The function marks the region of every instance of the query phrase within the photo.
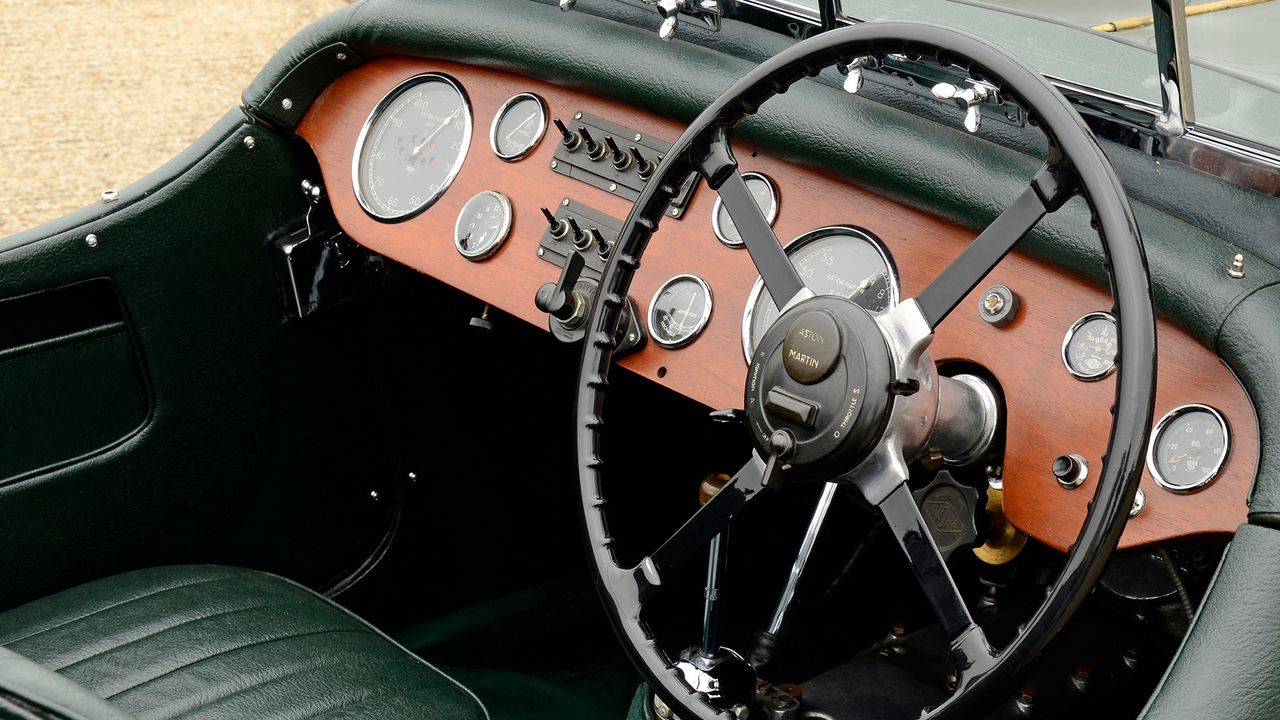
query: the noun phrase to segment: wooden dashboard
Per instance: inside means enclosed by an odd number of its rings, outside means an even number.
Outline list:
[[[621,220],[628,214],[631,202],[548,169],[559,138],[553,127],[535,150],[518,162],[502,161],[490,151],[487,131],[498,107],[517,92],[534,92],[546,100],[550,117],[567,118],[582,110],[672,142],[684,128],[680,124],[624,104],[513,74],[448,62],[390,58],[372,61],[340,77],[316,100],[298,131],[314,150],[338,221],[356,242],[544,329],[548,318],[532,304],[537,287],[556,278],[559,269],[535,255],[546,224],[538,211],[571,197]],[[1074,541],[1093,493],[1109,430],[1115,378],[1085,383],[1067,374],[1060,356],[1064,332],[1084,313],[1111,308],[1110,294],[1059,269],[1016,252],[1007,257],[939,329],[931,351],[936,361],[965,360],[983,365],[1000,381],[1006,397],[1008,434],[1003,474],[1006,515],[1021,531],[1063,551]],[[686,347],[671,350],[650,341],[643,351],[619,361],[621,366],[712,408],[742,407],[746,367],[741,347],[741,320],[756,273],[746,251],[725,246],[714,237],[710,221],[716,195],[702,187],[681,220],[668,219],[650,244],[631,289],[643,316],[657,287],[674,275],[693,272],[710,283],[716,304],[704,333]],[[427,70],[448,73],[467,89],[474,115],[472,145],[452,186],[430,209],[402,223],[380,223],[362,210],[353,193],[351,165],[357,138],[369,113],[385,94],[404,79]],[[1218,409],[1230,426],[1233,446],[1217,479],[1199,492],[1179,496],[1163,489],[1144,470],[1145,509],[1128,523],[1120,547],[1134,547],[1197,534],[1233,532],[1246,519],[1246,500],[1257,465],[1257,424],[1249,397],[1216,355],[1169,322],[1158,322],[1158,385],[1155,416],[1187,403],[1206,403]],[[904,298],[915,295],[970,242],[975,233],[809,168],[775,160],[739,144],[737,154],[743,170],[764,172],[778,185],[780,201],[775,231],[784,242],[823,225],[853,224],[878,236],[896,259]],[[454,223],[464,203],[481,190],[497,190],[509,197],[514,214],[510,237],[493,257],[478,263],[461,257],[452,242]],[[1022,308],[1014,323],[999,329],[981,320],[976,309],[982,290],[999,282],[1019,293]],[[1089,476],[1080,488],[1064,490],[1049,471],[1055,456],[1076,452],[1089,460]]]

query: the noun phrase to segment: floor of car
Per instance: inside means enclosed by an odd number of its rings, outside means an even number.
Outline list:
[[[397,640],[471,689],[487,707],[493,720],[526,720],[586,718],[625,718],[640,679],[622,652],[602,611],[595,591],[585,576],[572,576],[509,593],[406,628],[395,634]]]

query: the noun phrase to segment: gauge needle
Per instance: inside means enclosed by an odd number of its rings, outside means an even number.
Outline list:
[[[1187,456],[1185,452],[1184,454],[1172,457],[1167,461],[1171,464],[1175,464],[1179,462]]]
[[[685,313],[684,318],[687,321],[691,313],[693,304],[697,299],[697,293],[694,293],[691,297],[690,301]],[[683,326],[683,323],[680,324]]]
[[[459,107],[440,125],[425,138],[421,143],[414,147],[411,154],[415,156],[418,155],[421,149],[432,140],[446,127],[454,120],[462,108]]]
[[[852,299],[854,295],[856,295],[864,291],[873,285],[876,279],[880,276],[881,272],[876,272],[861,281],[847,297],[847,299]]]
[[[510,140],[513,135],[525,127],[528,123],[536,118],[537,114],[536,113],[529,116],[513,130],[505,136],[504,140]]]

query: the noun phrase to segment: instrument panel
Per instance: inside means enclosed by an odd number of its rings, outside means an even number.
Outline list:
[[[558,268],[541,257],[548,219],[586,204],[603,216],[625,219],[632,201],[604,181],[591,186],[554,165],[565,152],[551,124],[570,134],[576,113],[643,130],[642,159],[654,159],[653,148],[676,139],[683,125],[615,101],[504,72],[441,61],[383,57],[339,77],[314,104],[297,132],[314,148],[338,221],[355,241],[544,329],[548,318],[532,304],[539,286],[556,279]],[[974,362],[990,370],[1004,389],[1007,421],[1003,490],[1006,515],[1018,528],[1057,549],[1066,549],[1081,525],[1101,467],[1114,395],[1114,325],[1106,327],[1109,292],[1015,250],[940,327],[932,351],[937,362]],[[770,318],[768,294],[752,290],[758,276],[746,251],[733,246],[714,193],[703,187],[654,235],[630,291],[651,342],[617,364],[714,409],[742,406],[746,367],[742,355]],[[1233,532],[1247,514],[1246,500],[1257,465],[1257,422],[1247,395],[1216,355],[1172,324],[1160,319],[1156,417],[1170,415],[1153,434],[1151,461],[1141,483],[1145,503],[1126,528],[1120,547],[1136,547],[1187,535]],[[874,312],[915,294],[972,241],[976,233],[813,170],[737,146],[741,166],[764,180],[752,188],[792,259],[816,290],[851,296]],[[432,74],[451,78],[466,102],[470,137],[445,144],[446,161],[453,143],[476,145],[449,168],[451,184],[412,211],[380,217],[359,200],[361,149],[376,112],[407,81]],[[412,152],[446,115],[436,109],[422,128],[404,130],[399,158],[414,160],[463,117],[461,112],[415,156]],[[1069,489],[1052,472],[1056,458],[1075,454],[1087,461],[1085,478]],[[1201,444],[1194,454],[1167,445],[1188,426]],[[507,200],[506,207],[494,207],[493,196]]]

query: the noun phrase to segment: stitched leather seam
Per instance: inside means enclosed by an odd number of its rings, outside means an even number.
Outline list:
[[[199,580],[181,583],[161,588],[111,604],[80,616],[67,619],[50,626],[17,638],[0,641],[0,645],[8,647],[62,627],[90,618],[103,612],[121,607],[140,600],[182,588],[195,586],[208,583],[213,583],[237,578],[231,575],[215,578],[203,578]]]
[[[198,711],[202,711],[223,703],[237,696],[271,686],[310,672],[326,669],[344,663],[343,655],[329,655],[323,657],[319,664],[299,666],[293,666],[284,674],[268,677],[244,686],[233,688],[228,692],[215,697],[200,701],[195,706],[183,709],[178,714],[158,716],[171,720],[177,720]],[[353,630],[337,632],[362,632]],[[353,655],[358,654],[353,651],[347,655]]]
[[[62,673],[74,667],[106,654],[150,639],[184,626],[217,618],[259,610],[292,606],[312,605],[310,602],[292,602],[277,604],[255,605],[217,612],[212,614],[199,616],[168,626],[121,644],[116,644],[68,664],[51,669],[57,672]]]
[[[103,699],[112,700],[124,694],[148,684],[158,681],[170,675],[191,669],[203,663],[216,659],[225,655],[254,648],[258,648],[275,643],[325,634],[336,634],[345,633],[368,634],[362,629],[326,629],[297,634],[259,640],[246,644],[224,649],[210,655],[186,663],[179,667],[171,669],[108,695]]]

